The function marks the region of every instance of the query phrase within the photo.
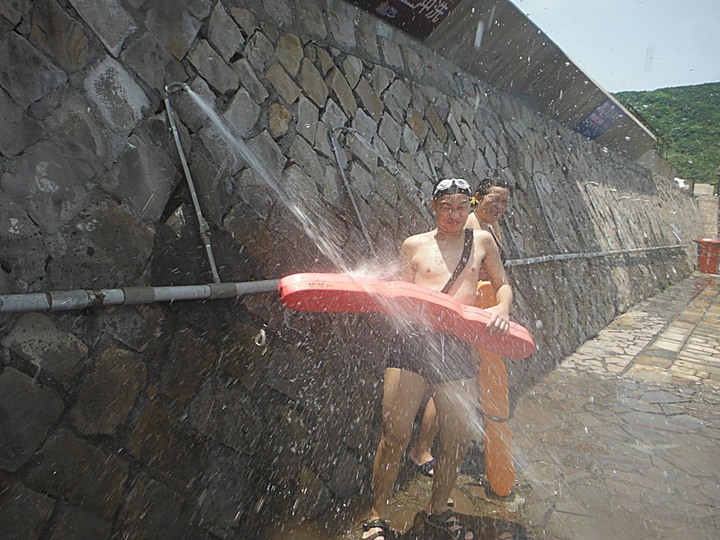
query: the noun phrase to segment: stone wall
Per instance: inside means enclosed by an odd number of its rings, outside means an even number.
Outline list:
[[[694,194],[696,198],[701,218],[702,225],[703,237],[708,238],[717,238],[718,234],[720,221],[720,196],[715,194],[715,186],[708,184],[695,184],[694,189]]]
[[[687,275],[693,268],[693,239],[701,233],[695,202],[637,164],[625,161],[479,81],[345,2],[298,0],[20,0],[0,5],[0,293],[209,283],[213,278],[165,108],[166,84],[185,82],[230,124],[247,146],[237,153],[185,90],[167,96],[178,117],[179,135],[205,216],[220,277],[227,283],[276,278],[295,272],[388,267],[403,237],[433,226],[426,201],[434,176],[464,176],[473,182],[496,170],[516,188],[505,228],[510,258],[521,261],[508,269],[517,295],[515,319],[531,328],[539,347],[536,356],[511,366],[515,392],[632,304]],[[386,323],[377,315],[300,314],[284,310],[273,293],[230,300],[92,308],[79,311],[5,314],[0,319],[0,528],[11,537],[203,536],[259,538],[272,521],[288,515],[314,516],[368,493],[372,455],[376,444]],[[668,246],[680,243],[687,247],[522,264],[531,257]],[[259,348],[253,338],[267,324],[269,343]],[[247,165],[258,157],[263,173]]]

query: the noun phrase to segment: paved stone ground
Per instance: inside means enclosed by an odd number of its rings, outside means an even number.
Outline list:
[[[684,281],[635,306],[579,348],[521,399],[515,413],[513,429],[520,477],[527,485],[525,503],[518,516],[538,537],[564,539],[622,538],[657,539],[720,538],[720,529],[720,415],[720,277],[696,273]]]
[[[467,465],[453,494],[456,510],[479,528],[481,538],[535,538],[564,540],[621,539],[720,539],[720,363],[720,275],[696,274],[633,307],[576,350],[520,398],[511,421],[518,480],[515,500],[508,503],[488,500],[482,487],[480,470]],[[314,522],[281,525],[278,538],[359,538],[358,517],[363,512],[360,504]],[[401,538],[425,538],[413,528],[413,519],[427,501],[431,485],[428,479],[412,475],[401,481],[390,520]]]

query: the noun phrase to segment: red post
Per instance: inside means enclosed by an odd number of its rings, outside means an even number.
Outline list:
[[[702,238],[694,240],[698,245],[698,265],[699,271],[705,273],[716,274],[720,271],[718,269],[720,262],[720,239],[716,238]]]

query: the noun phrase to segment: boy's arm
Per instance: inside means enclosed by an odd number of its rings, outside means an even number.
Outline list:
[[[400,249],[399,259],[400,265],[398,279],[409,282],[414,282],[414,266],[412,260],[415,250],[414,243],[411,237],[405,239]]]
[[[481,236],[482,246],[485,252],[483,263],[486,272],[496,292],[497,305],[487,309],[490,312],[491,316],[487,326],[491,334],[500,333],[506,333],[509,328],[509,315],[513,299],[513,293],[504,270],[498,249],[493,238],[488,233]]]

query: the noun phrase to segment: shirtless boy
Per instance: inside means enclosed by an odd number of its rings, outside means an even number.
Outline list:
[[[373,498],[370,518],[363,523],[363,540],[385,540],[389,533],[387,511],[402,456],[410,440],[414,419],[428,387],[435,402],[440,430],[440,445],[434,472],[432,493],[424,519],[428,526],[447,531],[454,538],[472,540],[477,537],[459,521],[446,504],[457,477],[458,471],[471,440],[470,426],[477,402],[477,359],[469,345],[452,336],[417,327],[410,333],[401,332],[390,352],[385,373],[382,418],[383,430],[373,466]],[[433,190],[432,205],[438,227],[430,231],[409,237],[403,242],[400,252],[400,278],[439,291],[443,289],[463,256],[466,235],[464,226],[470,209],[471,188],[464,179],[446,179],[437,183]],[[475,305],[476,286],[482,268],[497,291],[498,304],[488,310],[491,315],[488,326],[490,333],[507,333],[509,326],[509,313],[513,295],[506,278],[498,250],[492,235],[486,231],[472,229],[469,239],[471,250],[466,264],[447,293],[466,305]]]

